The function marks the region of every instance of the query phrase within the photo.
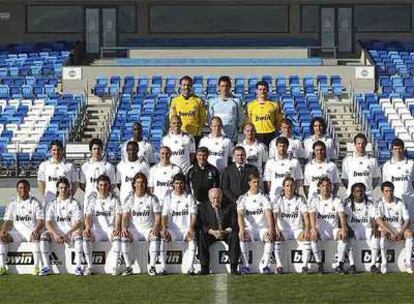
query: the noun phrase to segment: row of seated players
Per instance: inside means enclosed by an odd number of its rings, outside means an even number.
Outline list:
[[[335,270],[340,273],[344,272],[344,257],[348,252],[351,274],[357,271],[354,263],[353,248],[356,240],[366,240],[370,246],[372,257],[371,273],[387,273],[387,251],[395,242],[405,240],[405,260],[407,273],[413,273],[411,260],[413,243],[413,233],[410,229],[410,219],[406,205],[394,195],[394,186],[392,182],[385,182],[381,184],[382,196],[375,204],[366,195],[366,186],[362,183],[353,184],[350,196],[344,201],[333,194],[331,180],[323,176],[318,182],[318,194],[307,201],[297,193],[295,179],[287,176],[283,181],[281,194],[273,201],[260,190],[260,176],[256,171],[248,176],[248,191],[239,197],[236,204],[223,205],[223,191],[219,188],[211,188],[208,193],[209,202],[197,204],[193,196],[185,191],[186,177],[181,173],[174,175],[172,189],[167,192],[162,203],[148,191],[147,178],[143,173],[137,173],[131,182],[133,191],[123,204],[112,193],[110,180],[105,174],[97,178],[97,194],[89,196],[84,207],[71,196],[70,181],[62,176],[57,182],[57,197],[45,207],[34,197],[30,195],[30,186],[26,179],[17,182],[17,196],[7,207],[0,235],[0,274],[7,274],[6,261],[8,242],[32,242],[34,258],[34,274],[46,275],[51,272],[50,257],[50,241],[58,244],[75,243],[75,275],[89,275],[93,273],[92,254],[94,242],[110,242],[114,254],[111,263],[114,275],[118,275],[118,260],[122,253],[126,266],[123,276],[133,274],[132,265],[136,257],[131,251],[132,242],[149,241],[149,266],[148,271],[150,275],[164,274],[166,262],[165,248],[172,241],[187,241],[190,264],[187,273],[194,274],[193,265],[198,241],[198,251],[201,264],[201,274],[209,274],[209,246],[216,241],[228,242],[232,274],[249,274],[249,244],[253,241],[262,241],[265,247],[259,271],[266,274],[273,273],[270,261],[273,252],[276,260],[276,273],[283,273],[282,254],[285,240],[296,240],[303,251],[303,273],[308,273],[309,258],[312,252],[318,265],[318,272],[324,272],[318,241],[337,240],[338,265]],[[161,270],[157,271],[155,266],[157,255],[160,255]],[[81,254],[85,255],[87,266],[85,270],[81,265]],[[380,251],[381,257],[380,271],[377,265],[377,258]]]

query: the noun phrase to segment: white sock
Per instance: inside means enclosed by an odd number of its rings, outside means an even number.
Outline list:
[[[276,261],[276,266],[279,267],[283,267],[281,260],[281,251],[282,253],[281,243],[280,241],[276,241],[275,243],[274,241],[274,253]]]
[[[371,266],[376,266],[378,258],[378,255],[380,247],[380,239],[378,238],[373,237],[370,242],[372,260],[371,262]]]
[[[112,241],[112,249],[114,252],[114,257],[113,264],[115,268],[116,266],[117,268],[120,255],[121,249],[121,241],[119,237],[114,237]]]
[[[82,241],[82,237],[80,236],[78,236],[74,238],[75,259],[76,268],[77,267],[81,267],[82,256],[83,250]]]
[[[160,245],[159,250],[159,257],[160,257],[159,261],[161,265],[162,268],[164,269],[166,265],[166,241],[161,239],[159,242]]]
[[[50,256],[50,241],[49,241],[45,239],[41,239],[40,242],[40,248],[42,260],[43,267],[47,267],[47,268],[51,269]]]
[[[160,246],[160,240],[158,239],[152,239],[154,240],[150,240],[149,249],[150,262],[149,263],[151,267],[156,265],[156,259],[159,252]]]
[[[8,244],[3,242],[0,242],[0,267],[4,267],[6,264],[6,260],[8,248]]]
[[[337,253],[338,263],[342,262],[343,263],[344,261],[345,253],[347,245],[343,240],[338,240],[337,243]]]
[[[129,239],[125,238],[122,238],[121,241],[121,249],[122,253],[125,263],[126,267],[131,267],[132,264],[130,258],[130,253],[131,245]]]
[[[33,255],[34,263],[34,267],[38,267],[42,266],[40,264],[41,257],[40,252],[40,245],[38,241],[32,243],[33,249]]]
[[[249,265],[249,242],[244,242],[240,241],[240,245],[242,260],[243,266],[248,267]]]
[[[380,245],[381,259],[382,259],[381,263],[382,265],[386,265],[387,263],[387,247],[388,243],[386,238],[381,237],[380,241]]]
[[[350,239],[349,244],[348,257],[349,261],[349,265],[355,265],[354,258],[354,254],[353,250],[354,250],[355,241],[354,239]]]
[[[90,239],[84,239],[83,242],[83,250],[85,257],[87,265],[89,268],[92,267],[92,257],[93,251],[92,247],[93,247],[92,243]]]
[[[405,259],[406,262],[405,263],[407,266],[412,267],[412,259],[413,243],[413,239],[411,238],[407,238],[405,241],[406,258]]]
[[[192,240],[188,241],[188,247],[189,255],[190,267],[189,271],[193,271],[194,269],[194,263],[196,251],[196,242],[195,240]]]
[[[301,267],[307,267],[308,264],[310,259],[312,249],[311,246],[311,242],[307,241],[301,241],[299,244],[301,245],[302,249],[303,266]]]
[[[271,257],[274,247],[274,243],[272,242],[265,242],[264,245],[263,263],[263,264],[265,267],[270,265],[270,261]]]
[[[318,263],[322,262],[321,261],[319,246],[319,243],[316,241],[311,241],[311,246],[314,257],[315,257],[315,261]]]

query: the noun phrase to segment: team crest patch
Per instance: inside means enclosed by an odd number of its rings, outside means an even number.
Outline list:
[[[178,144],[178,143],[177,139],[175,142],[174,140],[174,144]]]
[[[362,165],[364,163],[362,161],[358,164]]]
[[[162,173],[165,175],[168,173],[165,171]]]

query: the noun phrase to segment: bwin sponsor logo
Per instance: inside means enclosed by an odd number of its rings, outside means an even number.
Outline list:
[[[264,115],[262,116],[256,116],[255,121],[266,121],[271,120],[271,116],[269,115]]]
[[[130,177],[126,176],[125,178],[125,182],[128,182],[126,183],[131,182],[133,181],[133,177]]]
[[[368,218],[363,218],[359,219],[354,217],[351,218],[351,223],[369,223],[370,219]]]
[[[291,263],[294,264],[303,263],[303,254],[302,250],[291,250]],[[323,250],[320,251],[321,258],[321,262],[324,263],[325,261],[325,251]],[[315,257],[314,256],[312,252],[309,262],[312,263],[316,263]]]
[[[166,264],[173,265],[181,265],[183,260],[183,251],[179,250],[167,250],[166,253]],[[157,256],[156,264],[160,264],[160,255]],[[147,257],[148,263],[150,260],[149,253]]]
[[[156,186],[161,187],[171,187],[172,185],[172,181],[165,182],[157,181],[157,182]]]
[[[251,216],[263,214],[264,213],[263,209],[256,209],[258,210],[254,210],[252,211],[246,210],[246,216],[253,215]]]
[[[172,212],[172,216],[187,216],[189,214],[188,210],[184,210],[179,212],[178,211],[174,211]]]
[[[391,179],[391,182],[397,182],[404,181],[408,182],[409,181],[409,177],[408,176],[404,176],[396,177],[393,176]]]
[[[34,261],[32,252],[8,252],[8,254],[6,260],[6,264],[11,265],[34,265]]]
[[[58,176],[59,177],[55,177],[49,176],[48,179],[49,182],[57,182],[60,177]]]
[[[230,257],[229,259],[228,251],[224,250],[220,250],[218,253],[218,263],[221,264],[229,264],[230,262]],[[253,251],[251,250],[249,250],[248,259],[248,263],[251,264],[252,264],[253,260]]]
[[[372,257],[371,250],[365,249],[366,250],[361,250],[361,263],[368,264],[370,264],[372,261]],[[395,263],[395,250],[391,249],[388,249],[387,252],[387,263]],[[378,257],[376,263],[381,263],[382,260],[381,255],[378,255]]]
[[[96,216],[109,216],[107,217],[111,216],[111,212],[109,211],[96,211]]]
[[[49,260],[50,258],[51,265],[62,265],[62,261],[60,261],[57,255],[55,254],[57,253],[51,252],[49,255]]]
[[[399,221],[399,217],[397,216],[389,217],[383,216],[382,219],[383,221],[393,223],[398,223]]]
[[[69,216],[64,217],[60,216],[57,216],[56,219],[57,222],[71,222],[71,217]]]
[[[354,172],[354,175],[352,176],[357,177],[368,177],[370,175],[370,171],[366,171],[362,172]]]
[[[324,215],[318,214],[317,218],[320,219],[328,220],[331,219],[335,219],[336,215],[337,214],[328,214]]]
[[[105,251],[93,251],[92,256],[92,264],[97,265],[105,265],[106,261],[106,256]],[[76,265],[75,258],[75,253],[73,250],[71,253],[71,263],[72,265]],[[82,254],[81,260],[81,264],[84,265],[88,264],[87,263],[84,254]]]
[[[16,221],[31,221],[31,216],[28,215],[22,216],[17,215],[16,217]]]
[[[98,179],[97,177],[91,177],[90,180],[91,183],[96,183]]]
[[[144,216],[148,217],[150,215],[150,211],[141,211],[143,212],[136,211],[132,211],[132,216]]]
[[[213,156],[224,157],[225,153],[224,151],[220,151],[216,152],[210,151],[209,154],[209,156]]]
[[[178,114],[178,116],[187,117],[195,117],[196,113],[196,111],[183,112],[179,111]]]
[[[298,214],[299,216],[298,212],[294,212],[296,213],[281,213],[281,218],[298,218]]]
[[[173,151],[172,154],[174,156],[184,156],[185,154],[185,150],[183,149],[181,149],[177,151]]]

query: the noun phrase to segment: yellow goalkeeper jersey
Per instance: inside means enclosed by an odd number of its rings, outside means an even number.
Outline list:
[[[170,106],[169,119],[174,115],[178,115],[182,121],[182,131],[186,133],[190,134],[194,136],[200,136],[207,119],[206,108],[205,108],[203,100],[198,97],[195,94],[188,98],[185,98],[182,94],[172,99]]]
[[[281,111],[280,105],[276,102],[272,101],[265,101],[264,103],[260,103],[255,99],[247,105],[247,115],[251,123],[255,126],[257,133],[261,134],[266,133],[270,133],[280,129],[281,120],[283,119],[283,115]]]

